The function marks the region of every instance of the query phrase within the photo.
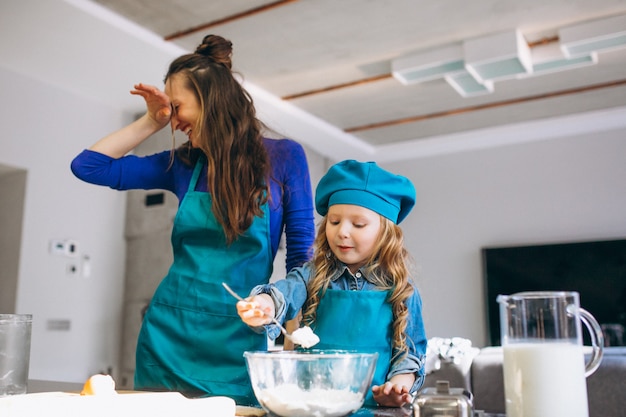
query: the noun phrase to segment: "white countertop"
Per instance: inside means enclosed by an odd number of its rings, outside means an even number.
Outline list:
[[[59,381],[35,380],[32,379],[28,381],[28,393],[55,392],[81,392],[84,383],[63,382]]]

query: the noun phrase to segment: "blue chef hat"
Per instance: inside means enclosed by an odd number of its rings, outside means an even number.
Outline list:
[[[317,212],[323,216],[327,214],[329,207],[335,204],[350,204],[365,207],[385,217],[398,224],[406,217],[415,204],[416,194],[413,184],[405,177],[391,173],[381,168],[374,162],[360,162],[353,160],[345,160],[332,166],[317,185],[315,202]]]

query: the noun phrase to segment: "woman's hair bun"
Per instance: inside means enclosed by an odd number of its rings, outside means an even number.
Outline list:
[[[208,57],[217,63],[220,63],[230,69],[232,68],[232,42],[218,35],[208,35],[203,38],[202,43],[197,47],[195,53]]]

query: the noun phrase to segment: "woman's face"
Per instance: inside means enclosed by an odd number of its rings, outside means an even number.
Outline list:
[[[173,111],[171,121],[173,130],[179,130],[186,134],[194,147],[198,145],[199,132],[195,132],[201,113],[201,106],[193,90],[186,86],[186,77],[180,74],[174,74],[167,79],[165,86],[165,92],[170,99]]]
[[[353,274],[366,263],[373,253],[376,247],[381,228],[381,216],[372,210],[359,206],[347,204],[337,204],[329,207],[325,233],[331,250],[338,259],[347,265]]]

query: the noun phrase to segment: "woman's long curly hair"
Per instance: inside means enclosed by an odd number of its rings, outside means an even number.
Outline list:
[[[198,136],[197,148],[193,148],[189,140],[176,150],[178,156],[189,165],[193,165],[202,154],[206,155],[208,188],[212,195],[212,212],[222,226],[228,243],[232,243],[250,227],[255,216],[263,216],[262,206],[269,198],[269,179],[270,164],[261,133],[264,126],[256,117],[256,113],[251,96],[235,78],[231,69],[232,43],[218,35],[207,35],[194,53],[183,55],[172,62],[165,77],[166,81],[176,73],[184,76],[186,87],[195,93],[201,107],[201,115],[194,129]]]
[[[410,270],[411,258],[404,245],[402,229],[387,218],[381,215],[381,226],[376,247],[366,265],[368,275],[380,290],[392,290],[387,301],[391,304],[393,313],[393,335],[392,340],[394,360],[401,360],[408,352],[409,348],[407,342],[406,331],[408,316],[408,311],[405,302],[414,291],[410,281]],[[313,326],[315,321],[317,308],[328,287],[330,282],[329,278],[341,264],[331,251],[326,235],[327,216],[320,223],[314,245],[315,249],[313,260],[315,276],[309,281],[307,291],[308,297],[303,308],[302,320],[305,325]]]

